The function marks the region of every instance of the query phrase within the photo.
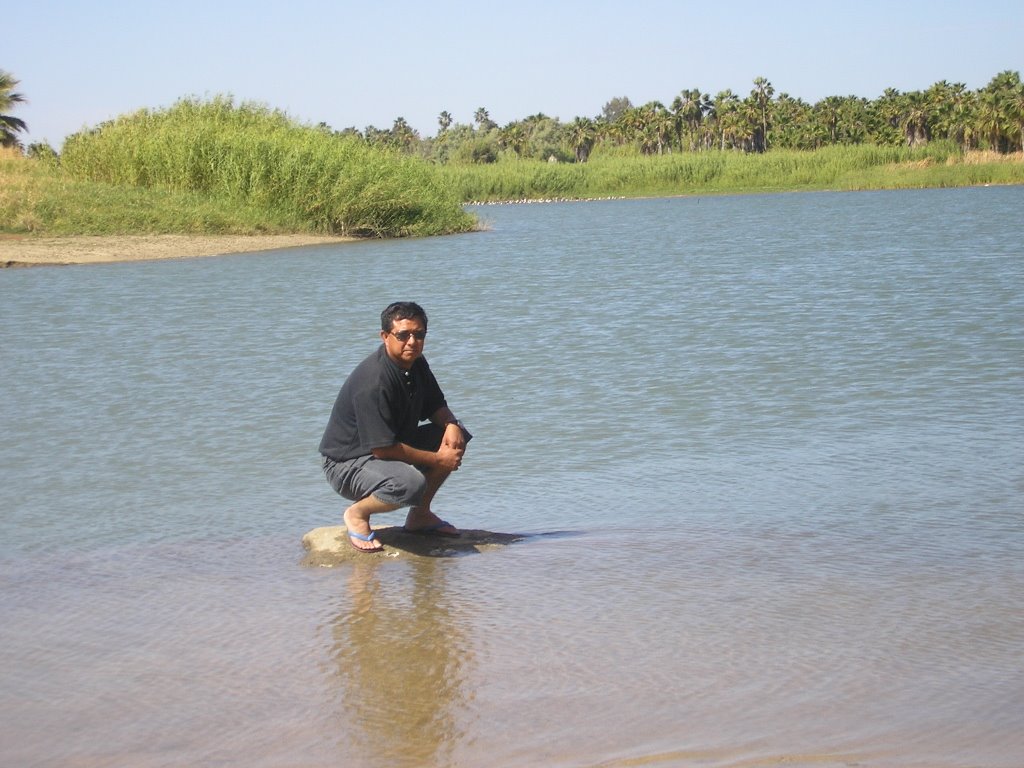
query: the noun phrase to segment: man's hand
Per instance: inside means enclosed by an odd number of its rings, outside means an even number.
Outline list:
[[[451,472],[456,471],[461,464],[464,453],[464,440],[463,447],[457,448],[448,443],[447,431],[446,436],[436,454],[435,455],[437,468]]]
[[[444,435],[442,439],[442,445],[446,445],[462,451],[466,449],[466,442],[464,433],[461,427],[456,423],[447,423]]]

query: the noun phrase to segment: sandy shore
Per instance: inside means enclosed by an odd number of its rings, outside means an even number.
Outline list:
[[[62,237],[0,236],[0,267],[101,263],[173,258],[184,258],[269,250],[317,244],[352,241],[352,238],[300,235],[235,236],[231,235],[141,235],[137,236],[86,236]]]

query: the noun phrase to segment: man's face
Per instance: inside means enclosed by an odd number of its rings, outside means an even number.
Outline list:
[[[392,322],[391,332],[380,332],[388,355],[399,367],[408,370],[423,353],[426,331],[420,319],[403,319]]]

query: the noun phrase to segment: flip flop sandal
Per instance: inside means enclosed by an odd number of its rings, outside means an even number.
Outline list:
[[[347,531],[347,535],[350,537],[349,542],[352,547],[358,551],[364,553],[377,553],[383,551],[384,547],[382,546],[378,548],[363,548],[356,545],[351,539],[354,538],[367,542],[374,541],[376,537],[376,531],[371,531],[370,535],[363,535],[353,531]]]

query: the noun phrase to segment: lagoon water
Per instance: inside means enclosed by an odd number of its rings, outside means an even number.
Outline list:
[[[191,260],[0,271],[0,363],[5,383],[0,418],[0,762],[8,766],[297,766],[905,766],[937,768],[1020,768],[1024,755],[1024,187],[615,201],[479,208],[488,230],[455,238],[347,244]],[[343,505],[321,476],[315,449],[335,395],[347,372],[375,346],[379,309],[399,297],[419,300],[432,318],[426,352],[455,410],[477,435],[465,463],[438,498],[437,511],[461,526],[530,535],[496,552],[426,559],[372,557],[330,570],[300,567],[301,535],[316,526],[339,524]]]

